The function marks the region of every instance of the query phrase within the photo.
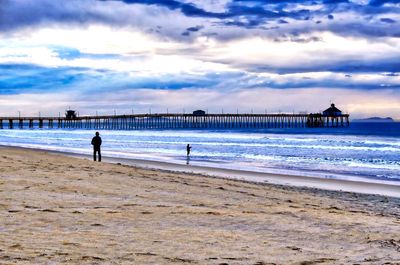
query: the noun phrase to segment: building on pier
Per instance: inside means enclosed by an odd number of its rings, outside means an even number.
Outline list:
[[[77,115],[75,110],[73,110],[69,109],[71,110],[66,110],[65,116],[66,114],[66,119],[74,119],[78,116]]]
[[[312,120],[313,127],[338,127],[349,126],[349,118],[348,120],[349,115],[347,114],[342,114],[342,111],[340,110],[332,103],[330,107],[324,111],[323,110],[322,116],[319,112],[319,114],[312,114],[311,120]]]
[[[193,115],[196,116],[205,116],[206,114],[206,112],[202,110],[195,110],[197,111],[193,111]]]
[[[342,115],[342,111],[335,107],[335,103],[334,105],[332,102],[331,107],[330,107],[324,111],[323,112],[323,116],[328,117],[334,117]]]

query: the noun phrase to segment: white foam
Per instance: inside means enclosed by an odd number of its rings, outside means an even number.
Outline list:
[[[260,133],[197,131],[164,131],[100,131],[103,138],[103,154],[114,157],[142,159],[180,163],[185,163],[186,156],[186,143],[193,145],[191,163],[236,169],[275,173],[302,172],[301,175],[325,177],[329,176],[337,178],[367,178],[371,180],[400,179],[400,139],[382,137],[310,134],[278,134]],[[5,145],[89,154],[91,153],[90,141],[93,135],[93,131],[83,130],[0,130],[0,144]]]

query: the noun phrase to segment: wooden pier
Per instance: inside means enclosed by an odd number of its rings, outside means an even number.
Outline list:
[[[279,128],[295,128],[336,127],[345,127],[349,126],[349,114],[344,114],[333,116],[325,116],[320,113],[314,114],[206,114],[202,115],[188,114],[148,114],[126,115],[98,116],[62,117],[0,117],[0,129],[22,129],[26,128],[30,129],[39,128],[81,129],[112,130],[129,130],[152,129],[256,129]]]

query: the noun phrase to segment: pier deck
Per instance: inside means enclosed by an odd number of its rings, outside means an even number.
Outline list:
[[[156,129],[238,129],[281,128],[330,127],[345,127],[349,126],[349,115],[345,114],[334,116],[324,116],[319,113],[314,114],[207,114],[203,115],[185,114],[145,114],[125,115],[83,116],[71,118],[63,117],[0,117],[0,129],[49,128],[94,129],[121,130]]]

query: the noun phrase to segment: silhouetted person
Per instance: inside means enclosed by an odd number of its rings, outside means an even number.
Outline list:
[[[102,140],[100,136],[99,137],[99,132],[96,132],[96,136],[92,138],[91,144],[93,145],[93,157],[95,162],[96,160],[96,153],[98,153],[98,161],[101,162],[101,151],[100,147],[102,143]]]
[[[192,147],[191,147],[188,143],[186,148],[187,150],[187,156],[191,155],[190,154],[190,152]]]

